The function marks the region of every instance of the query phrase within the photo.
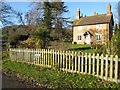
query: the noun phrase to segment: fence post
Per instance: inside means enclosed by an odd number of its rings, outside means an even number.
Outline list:
[[[93,52],[93,75],[95,75],[95,54]]]
[[[49,53],[50,55],[50,50],[48,48],[48,68],[50,64],[49,63],[50,57]]]
[[[71,69],[71,52],[69,50],[69,72]]]
[[[113,71],[113,55],[110,55],[110,78],[112,81]]]
[[[54,57],[55,61],[55,67],[59,66],[58,65],[57,60],[57,51],[55,49],[55,59]]]
[[[87,73],[87,57],[88,57],[86,52],[85,55],[85,73]]]
[[[62,63],[63,65],[62,57],[63,59],[62,55],[62,51],[60,51],[60,70],[61,70],[63,66]]]
[[[77,72],[77,52],[75,50],[75,66],[74,64],[75,68],[75,72]]]
[[[67,71],[68,65],[67,67],[68,63],[68,52],[66,50],[66,73]]]
[[[80,61],[80,52],[78,52],[78,73],[80,73],[80,66],[81,68]]]
[[[74,69],[74,52],[72,50],[72,73]]]
[[[53,68],[54,66],[54,49],[52,53],[53,53],[53,60],[52,58],[53,62]]]
[[[91,74],[91,59],[92,61],[91,57],[91,53],[89,53],[89,74]]]
[[[65,58],[65,51],[63,51],[63,72],[65,69],[65,60],[64,62]]]
[[[118,80],[118,56],[116,54],[115,59],[115,81],[117,84]]]
[[[97,78],[99,75],[99,54],[97,54]]]
[[[105,60],[106,58],[105,62],[106,60],[105,71],[105,77],[107,81],[108,77],[108,56],[107,54]]]
[[[84,53],[82,53],[82,58],[81,69],[82,69],[81,72],[84,73],[83,71],[84,67],[83,69],[84,63],[83,64],[84,57]]]
[[[45,65],[47,68],[47,63],[48,59],[47,56],[48,52],[47,54],[47,49],[45,49]]]
[[[60,51],[57,52],[58,56],[58,61],[57,64],[58,62],[58,67],[60,70]]]
[[[104,67],[103,69],[104,62],[104,58],[102,53],[101,58],[101,77],[103,80],[103,73]]]

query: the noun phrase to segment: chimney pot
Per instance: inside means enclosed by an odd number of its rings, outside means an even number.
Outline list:
[[[77,12],[76,19],[80,19],[80,10],[81,9],[77,8]]]

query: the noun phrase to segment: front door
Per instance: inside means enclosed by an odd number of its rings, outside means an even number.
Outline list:
[[[86,44],[90,44],[90,35],[88,35],[90,34],[86,35]]]

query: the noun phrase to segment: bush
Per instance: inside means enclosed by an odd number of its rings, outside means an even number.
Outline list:
[[[65,43],[64,41],[59,41],[55,40],[57,41],[52,41],[50,44],[52,49],[61,50],[69,50],[70,49],[70,45]]]
[[[107,53],[106,48],[106,46],[101,44],[94,44],[96,43],[92,44],[92,48],[96,49],[95,50],[95,53],[102,54],[106,54]]]
[[[0,56],[1,58],[2,56],[2,60],[8,59],[9,57],[9,52],[7,51],[2,51],[1,55]]]
[[[29,48],[36,48],[36,45],[35,38],[31,37],[30,36],[27,40],[23,41],[20,42],[20,47]]]
[[[36,39],[36,46],[42,48],[46,48],[48,46],[50,39],[49,30],[46,30],[48,29],[44,26],[40,26],[42,27],[38,27],[35,32],[34,35]]]

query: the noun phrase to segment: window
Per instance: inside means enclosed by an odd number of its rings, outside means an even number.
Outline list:
[[[100,29],[100,24],[97,24],[96,27],[96,29]]]
[[[82,26],[78,26],[78,30],[82,30]]]
[[[87,30],[91,29],[90,28],[89,24],[87,27]]]
[[[78,35],[78,40],[82,40],[82,35]]]
[[[101,39],[100,35],[96,35],[96,40],[100,40]]]

